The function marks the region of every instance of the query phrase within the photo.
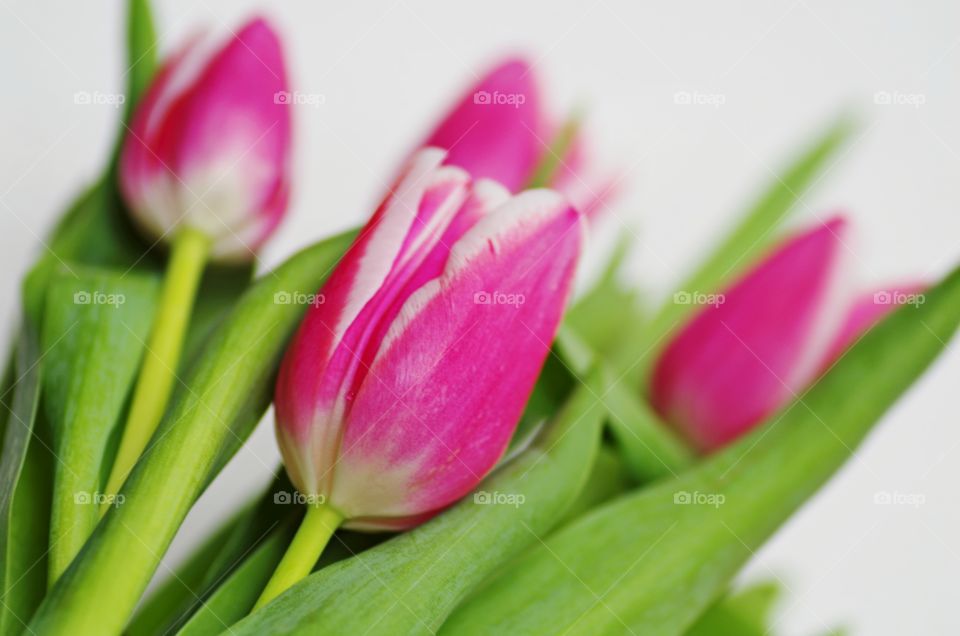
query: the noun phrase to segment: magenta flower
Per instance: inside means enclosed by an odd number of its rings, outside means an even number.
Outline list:
[[[859,297],[849,292],[848,249],[844,242],[848,231],[847,222],[839,216],[814,229],[792,237],[723,294],[706,300],[714,305],[705,307],[673,338],[656,363],[651,380],[651,400],[657,411],[700,451],[711,451],[732,441],[797,397],[851,345],[858,337],[898,304],[923,302],[919,286],[890,288]]]
[[[289,184],[290,124],[284,64],[279,39],[264,20],[255,18],[219,48],[213,49],[193,40],[164,64],[136,108],[123,143],[119,167],[119,185],[136,224],[152,238],[169,244],[168,264],[157,313],[149,339],[115,461],[106,484],[107,494],[118,492],[159,423],[172,390],[185,335],[202,274],[208,261],[248,262],[278,224],[287,206]]]
[[[569,292],[582,240],[581,215],[553,190],[533,190],[514,196],[494,181],[473,178],[463,169],[450,165],[443,151],[432,147],[415,154],[400,179],[321,290],[322,296],[307,314],[283,361],[276,391],[277,432],[288,473],[300,492],[322,498],[350,528],[399,529],[417,524],[470,492],[502,456],[555,335]]]
[[[421,145],[447,149],[447,163],[463,168],[475,178],[489,178],[501,183],[512,192],[517,192],[527,187],[544,160],[557,161],[556,171],[549,177],[549,185],[564,194],[584,215],[589,215],[607,199],[611,189],[609,179],[601,180],[590,174],[587,147],[582,135],[577,132],[561,156],[553,157],[553,145],[562,128],[543,108],[540,89],[532,66],[522,59],[507,59],[496,66],[465,92]]]
[[[290,126],[286,73],[279,38],[263,19],[254,19],[215,51],[194,40],[163,65],[135,112],[123,146],[120,164],[121,189],[138,225],[152,237],[173,240],[176,228],[186,226],[199,231],[211,240],[210,257],[221,261],[248,261],[281,220],[287,205],[289,184]]]

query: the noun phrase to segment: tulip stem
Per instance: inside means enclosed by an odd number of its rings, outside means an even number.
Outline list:
[[[576,110],[566,121],[551,141],[550,145],[538,164],[526,186],[528,188],[536,188],[549,187],[559,169],[566,165],[564,161],[574,142],[581,126],[581,114]]]
[[[293,540],[253,608],[254,611],[265,605],[310,573],[333,534],[343,521],[343,515],[335,509],[325,504],[308,505],[306,513]]]
[[[117,494],[160,422],[172,391],[183,343],[194,301],[210,248],[210,239],[198,230],[185,227],[175,236],[156,314],[134,391],[130,409],[119,447],[104,494],[111,495]],[[101,516],[107,512],[109,504],[101,506]],[[108,496],[102,499],[108,503],[112,498]]]

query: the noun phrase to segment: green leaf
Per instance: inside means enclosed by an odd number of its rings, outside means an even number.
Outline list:
[[[302,506],[288,503],[288,498],[277,495],[292,494],[293,488],[285,474],[281,474],[267,491],[249,504],[238,514],[220,527],[191,555],[141,607],[124,632],[132,636],[160,636],[176,633],[217,633],[247,615],[279,562],[303,513]],[[367,534],[340,532],[337,540],[324,553],[318,564],[318,568],[350,556],[382,541],[388,534]],[[278,552],[274,549],[278,541],[282,544]],[[286,539],[276,539],[281,533]]]
[[[35,323],[26,318],[16,348],[16,379],[13,385],[0,465],[0,570],[3,582],[2,596],[3,602],[0,606],[0,635],[20,634],[46,591],[46,567],[34,568],[38,561],[42,567],[48,533],[47,514],[50,498],[49,464],[50,455],[44,445],[37,417],[41,383],[40,350],[39,337]]]
[[[802,398],[749,435],[680,475],[605,505],[551,537],[459,609],[444,627],[445,634],[618,634],[628,629],[647,635],[676,634],[686,629],[722,594],[738,570],[765,540],[842,465],[875,423],[942,350],[960,322],[960,268],[927,293],[924,305],[899,309],[870,331]]]
[[[618,277],[624,261],[632,244],[632,239],[624,235],[617,244],[601,277],[568,311],[564,319],[564,328],[575,333],[578,338],[596,352],[608,354],[615,350],[625,333],[642,329],[646,321],[639,292],[623,284]]]
[[[607,445],[601,444],[589,476],[580,493],[567,510],[557,526],[561,526],[568,522],[581,516],[596,507],[626,492],[634,483],[630,473],[621,456]]]
[[[245,509],[219,527],[189,555],[185,563],[179,566],[153,593],[142,605],[123,633],[132,636],[161,636],[172,632],[182,617],[189,614],[196,603],[200,602],[208,574],[212,569],[211,564],[221,551],[235,529],[239,517],[249,514],[249,510]]]
[[[148,450],[134,468],[123,489],[124,503],[108,512],[84,548],[48,595],[30,627],[37,633],[103,634],[120,632],[188,511],[223,461],[223,448],[238,443],[237,423],[245,427],[264,412],[272,397],[273,377],[287,340],[300,320],[305,307],[275,302],[276,293],[310,294],[320,287],[331,268],[350,243],[354,233],[346,233],[322,242],[296,255],[275,271],[266,275],[244,294],[232,312],[211,337],[182,390],[178,391]],[[109,599],[110,612],[99,611],[104,599]]]
[[[133,107],[140,99],[155,74],[157,65],[157,40],[149,0],[129,0],[127,22],[127,101],[128,109],[125,119],[129,120]]]
[[[582,385],[554,421],[528,449],[484,480],[474,497],[468,497],[434,519],[371,550],[315,573],[230,629],[234,636],[271,633],[300,634],[418,634],[435,632],[449,612],[468,591],[489,575],[495,568],[547,533],[569,506],[585,482],[597,449],[603,412],[595,400],[597,388]],[[505,496],[500,504],[484,505],[484,497]]]
[[[608,421],[609,427],[622,454],[626,465],[635,479],[642,484],[664,477],[677,474],[693,463],[695,458],[688,446],[662,421],[649,404],[621,382],[611,381],[604,402],[609,414]]]
[[[707,610],[687,632],[687,636],[767,636],[773,633],[770,625],[773,606],[780,596],[782,591],[776,582],[766,581],[751,586],[727,596]]]
[[[848,139],[855,127],[848,117],[841,117],[827,128],[816,141],[789,166],[782,177],[777,176],[735,227],[710,254],[676,289],[690,292],[713,293],[723,289],[743,271],[757,260],[779,236],[777,230],[798,202],[831,166],[830,162]],[[647,357],[648,363],[656,359],[655,352],[667,343],[666,335],[684,322],[696,306],[674,302],[670,299],[661,308],[649,326],[646,341],[655,350]]]
[[[2,445],[6,432],[8,421],[11,419],[10,414],[12,407],[13,392],[16,375],[17,355],[15,345],[10,352],[7,363],[4,368],[0,385],[0,456],[2,456]]]
[[[268,534],[252,551],[248,558],[244,559],[230,574],[228,578],[201,605],[184,626],[177,632],[178,636],[195,636],[219,634],[233,623],[241,619],[250,611],[273,572],[282,558],[296,530],[295,519],[291,518]]]
[[[695,461],[693,454],[683,441],[664,423],[643,398],[635,394],[629,389],[628,372],[623,370],[623,363],[616,354],[615,359],[600,365],[605,377],[606,390],[601,400],[608,413],[607,422],[627,466],[636,481],[644,483],[669,475],[674,475]],[[557,336],[556,355],[564,360],[564,370],[572,376],[572,372],[582,372],[591,357],[596,355],[589,346],[583,342],[574,330],[564,327]],[[621,336],[618,347],[621,351],[630,349],[638,340],[639,331],[634,331]]]
[[[71,273],[64,272],[49,281],[41,341],[45,352],[44,403],[53,434],[54,449],[60,460],[55,467],[53,505],[50,528],[49,581],[54,582],[66,568],[92,532],[100,517],[97,495],[101,490],[104,465],[110,462],[109,442],[117,427],[144,349],[144,345],[153,317],[158,286],[156,278],[101,269],[76,269]]]

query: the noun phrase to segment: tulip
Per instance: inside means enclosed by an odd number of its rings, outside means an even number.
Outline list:
[[[724,293],[703,298],[708,303],[667,345],[653,368],[650,387],[651,402],[659,414],[699,451],[710,452],[737,438],[796,398],[868,329],[899,304],[923,302],[919,286],[896,287],[861,296],[850,293],[847,238],[848,223],[837,216],[822,225],[789,239]]]
[[[554,338],[569,292],[582,241],[582,216],[555,191],[534,189],[514,196],[494,181],[472,178],[464,169],[450,165],[441,149],[429,148],[414,154],[397,183],[328,280],[292,342],[281,365],[275,398],[278,440],[290,480],[310,503],[304,523],[258,605],[265,603],[309,572],[336,526],[368,531],[405,529],[417,525],[470,492],[503,455]]]
[[[158,424],[168,401],[198,283],[207,261],[234,262],[249,261],[281,220],[288,203],[290,124],[286,75],[279,38],[263,19],[253,19],[217,49],[193,40],[164,64],[134,110],[121,153],[119,167],[120,188],[135,223],[150,239],[170,243],[170,258],[159,307],[133,397],[130,413],[107,487],[108,494],[118,491]]]
[[[543,107],[540,91],[532,65],[519,58],[512,58],[499,63],[466,91],[423,142],[423,147],[438,147],[447,150],[447,163],[463,168],[475,178],[488,178],[499,182],[513,193],[528,187],[551,187],[565,194],[581,212],[588,216],[600,207],[608,195],[609,186],[586,174],[589,163],[589,154],[576,117],[561,126],[553,121]]]
[[[190,228],[201,233],[210,241],[210,258],[220,261],[248,261],[281,221],[287,205],[289,180],[290,122],[285,71],[279,40],[268,24],[260,18],[252,20],[215,52],[194,39],[161,68],[133,116],[120,159],[120,186],[135,222],[153,239],[175,240],[180,229]]]

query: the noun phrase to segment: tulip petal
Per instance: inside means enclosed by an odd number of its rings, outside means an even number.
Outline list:
[[[520,190],[530,177],[544,150],[542,141],[545,131],[539,100],[539,95],[531,67],[524,61],[516,59],[504,62],[488,73],[462,97],[433,132],[428,136],[423,145],[440,147],[448,150],[447,162],[465,169],[475,178],[488,178],[497,181],[513,192]]]
[[[844,323],[841,327],[825,357],[823,366],[826,371],[843,353],[851,345],[883,318],[899,306],[905,304],[923,304],[924,300],[923,293],[927,286],[920,282],[883,288],[859,297],[848,312]]]
[[[808,384],[820,367],[821,361],[842,321],[843,304],[835,301],[842,296],[845,270],[842,257],[846,224],[840,217],[789,240],[724,294],[722,304],[705,307],[669,344],[656,364],[651,381],[651,400],[657,411],[700,450],[712,450],[730,441],[781,407]]]
[[[312,448],[306,457],[286,458],[297,487],[320,494],[325,491],[321,483],[327,477],[314,474],[312,465],[331,465],[349,392],[342,387],[352,385],[356,376],[362,377],[368,365],[365,352],[378,343],[371,344],[381,312],[393,302],[443,235],[465,197],[469,177],[457,167],[439,167],[445,155],[440,149],[426,149],[416,154],[399,180],[330,276],[317,303],[307,314],[282,365],[277,387],[277,412],[278,430],[290,443],[281,443],[282,448]],[[323,456],[315,462],[311,455]]]
[[[278,224],[287,204],[289,186],[290,116],[288,102],[276,98],[288,90],[280,39],[263,19],[252,20],[217,50],[195,39],[165,66],[137,109],[125,146],[122,161],[124,192],[139,222],[155,236],[165,236],[180,220],[212,237],[212,258],[224,260],[248,259]]]
[[[555,192],[541,190],[522,193],[485,217],[454,245],[443,273],[412,295],[391,327],[349,413],[334,476],[331,502],[347,515],[351,527],[396,527],[410,524],[465,495],[492,468],[505,449],[548,351],[568,296],[582,240],[582,217]]]

